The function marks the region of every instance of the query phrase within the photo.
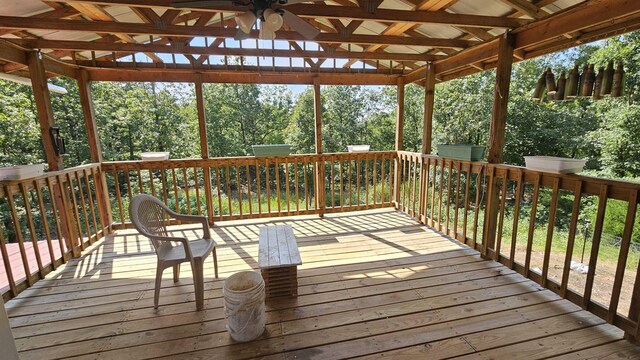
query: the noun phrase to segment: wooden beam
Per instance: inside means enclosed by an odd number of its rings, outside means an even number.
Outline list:
[[[313,81],[314,99],[314,114],[315,136],[315,148],[316,154],[323,154],[322,139],[322,114],[321,91],[320,82],[318,78],[314,77]],[[325,200],[324,161],[316,161],[316,198],[320,217],[324,217]]]
[[[288,6],[285,8],[304,18],[327,18],[389,22],[401,22],[419,24],[426,24],[433,23],[451,25],[457,25],[492,28],[514,28],[530,22],[524,19],[477,15],[457,14],[444,11],[413,11],[376,8],[372,13],[365,8],[354,6],[342,6],[297,4]],[[67,0],[63,2],[74,3],[109,5],[119,5],[140,7],[167,8],[173,9],[171,4],[175,0]],[[248,7],[228,6],[216,6],[206,8],[198,7],[181,9],[202,12],[221,12],[234,13],[248,10]]]
[[[434,106],[435,74],[435,68],[431,62],[427,66],[427,74],[424,86],[425,90],[424,109],[423,131],[422,144],[422,154],[430,154],[432,150],[432,136],[433,118]]]
[[[64,165],[62,157],[57,153],[50,134],[50,130],[55,124],[51,101],[43,59],[41,52],[31,51],[26,53],[28,67],[32,85],[33,94],[40,126],[45,155],[49,167],[49,171],[55,171],[64,169]]]
[[[69,20],[35,19],[20,17],[0,16],[0,28],[9,28],[82,32],[95,33],[117,33],[183,37],[190,37],[201,36],[234,38],[237,29],[206,26],[183,26],[173,25],[159,26],[155,24],[126,23],[122,22],[96,22]],[[478,42],[466,40],[434,38],[422,38],[402,36],[370,35],[356,35],[342,36],[338,34],[321,33],[312,41],[320,43],[341,43],[403,45],[451,48],[465,48]],[[304,36],[294,31],[278,31],[278,40],[309,41]],[[248,37],[253,39],[259,39],[259,30],[252,30]]]
[[[27,60],[32,86],[34,100],[36,104],[37,114],[41,132],[41,136],[48,165],[50,171],[56,171],[65,169],[62,157],[57,152],[50,131],[55,125],[55,123],[44,65],[41,52],[31,51],[26,53]],[[76,244],[78,239],[71,213],[71,208],[64,205],[70,203],[68,197],[65,184],[57,183],[54,188],[54,196],[59,212],[62,225],[62,234],[74,257],[79,255]]]
[[[257,74],[248,70],[242,71],[237,70],[233,71],[201,71],[202,81],[206,83],[260,84],[312,84],[316,76],[321,84],[332,85],[348,84],[353,85],[395,85],[398,74],[378,74],[344,73],[331,74],[327,73],[293,72],[278,72]],[[195,82],[198,74],[191,70],[149,69],[142,71],[134,69],[87,69],[91,81],[122,81],[127,82],[131,81],[146,82]]]
[[[403,139],[404,119],[405,85],[403,77],[399,77],[397,81],[397,97],[396,120],[395,143],[395,151],[403,151]],[[395,203],[397,208],[399,202],[400,188],[401,187],[400,180],[401,180],[400,175],[401,171],[399,158],[394,159],[394,190],[393,194]]]
[[[376,53],[345,51],[330,49],[326,51],[312,51],[308,50],[300,52],[294,50],[272,49],[230,48],[198,46],[187,46],[172,44],[168,45],[152,44],[138,44],[74,41],[66,41],[35,39],[23,39],[10,41],[21,46],[36,49],[50,49],[84,51],[129,52],[149,52],[175,54],[232,56],[263,56],[267,55],[271,57],[306,57],[324,59],[353,59],[412,61],[431,61],[443,58],[443,56],[425,54],[383,53]]]
[[[487,162],[497,164],[502,163],[504,150],[507,115],[514,46],[514,35],[508,32],[499,38],[498,62],[496,69],[496,80],[494,90],[494,99],[488,144],[488,149]],[[491,173],[486,209],[483,246],[483,254],[487,254],[487,250],[491,249],[495,249],[495,245],[497,230],[497,224],[499,205],[499,187],[497,181],[494,181],[494,175]]]
[[[208,159],[209,157],[207,133],[205,108],[203,92],[203,85],[202,78],[198,77],[194,83],[195,87],[196,101],[199,129],[200,145],[201,155],[202,159]],[[213,200],[211,185],[211,171],[209,166],[203,166],[203,172],[204,188],[205,194],[208,220],[211,225],[214,223]]]
[[[79,89],[80,101],[82,107],[87,133],[87,137],[90,153],[91,161],[95,163],[101,163],[103,160],[99,137],[97,126],[96,127],[95,115],[92,98],[89,79],[89,74],[83,69],[79,74],[78,81],[77,79]]]
[[[499,0],[511,7],[535,19],[539,19],[543,17],[548,15],[549,13],[544,10],[536,5],[532,3],[527,0]]]
[[[506,33],[499,39],[498,62],[496,72],[496,81],[494,89],[494,99],[488,144],[488,152],[487,161],[490,163],[501,163],[503,158],[507,112],[512,65],[513,61],[514,41],[514,36],[510,33]]]

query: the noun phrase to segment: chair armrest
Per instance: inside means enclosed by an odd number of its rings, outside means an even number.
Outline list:
[[[172,216],[177,220],[184,222],[194,223],[198,223],[202,224],[204,233],[203,238],[207,239],[211,239],[210,230],[208,220],[205,216],[195,215],[185,215],[173,212],[172,211]]]
[[[163,241],[180,242],[183,246],[185,250],[185,254],[187,259],[192,259],[192,255],[189,240],[183,237],[175,237],[155,236],[150,236],[148,237],[154,240]]]

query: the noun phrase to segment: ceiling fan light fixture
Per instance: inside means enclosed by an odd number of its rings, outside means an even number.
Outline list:
[[[263,13],[263,17],[264,21],[262,21],[262,26],[268,29],[273,32],[278,31],[282,26],[284,21],[281,15],[277,12],[272,9],[266,9]]]
[[[256,16],[252,11],[248,11],[244,13],[235,17],[235,21],[238,26],[243,32],[247,34],[250,33],[251,29],[252,28],[256,21]]]
[[[261,26],[259,33],[259,38],[265,40],[273,40],[276,38],[275,31],[274,31],[267,27],[263,26]]]

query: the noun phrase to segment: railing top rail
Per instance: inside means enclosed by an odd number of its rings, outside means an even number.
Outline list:
[[[120,166],[159,167],[175,165],[183,162],[185,166],[198,166],[215,163],[252,163],[263,161],[275,161],[279,160],[300,161],[307,161],[324,160],[332,158],[370,158],[376,156],[396,156],[396,151],[370,151],[368,152],[336,153],[310,154],[292,154],[284,156],[267,156],[263,157],[247,156],[225,157],[217,157],[205,159],[200,159],[196,158],[190,159],[174,159],[150,161],[140,160],[113,161],[103,162],[102,165],[108,167]]]

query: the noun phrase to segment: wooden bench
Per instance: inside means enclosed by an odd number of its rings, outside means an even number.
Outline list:
[[[300,255],[291,225],[278,225],[276,226],[265,226],[260,229],[259,240],[259,265],[265,285],[266,298],[285,296],[298,296],[297,270],[297,266],[302,264]]]

